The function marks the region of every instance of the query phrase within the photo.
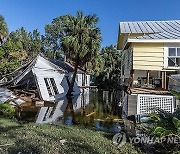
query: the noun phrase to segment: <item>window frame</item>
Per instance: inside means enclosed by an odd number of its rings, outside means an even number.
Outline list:
[[[164,57],[163,62],[164,62],[163,69],[167,69],[176,70],[180,69],[180,66],[169,66],[168,61],[170,57],[174,57],[173,56],[169,56],[169,48],[176,48],[176,51],[178,47],[179,49],[180,47],[180,43],[164,43],[164,54],[163,59]],[[177,51],[176,53],[177,56]],[[178,56],[179,57],[180,59],[180,56]]]
[[[46,87],[48,93],[50,97],[52,97],[58,94],[59,94],[59,92],[57,86],[57,85],[54,78],[50,77],[51,78],[44,78],[44,80]]]
[[[180,67],[180,64],[178,67],[177,62],[177,58],[180,58],[180,56],[178,56],[177,52],[179,48],[180,50],[180,47],[168,47],[168,48],[167,52],[168,50],[167,57],[167,67],[172,67],[176,68]],[[169,66],[169,60],[170,58],[174,58],[175,60],[175,65],[173,66]],[[168,49],[175,49],[175,56],[170,56],[169,53],[170,50]]]

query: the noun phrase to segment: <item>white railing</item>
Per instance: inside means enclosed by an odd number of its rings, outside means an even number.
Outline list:
[[[157,108],[162,109],[166,111],[171,113],[174,112],[174,98],[173,96],[161,95],[154,95],[138,94],[137,99],[137,114],[148,114],[153,112],[153,110],[151,109]]]

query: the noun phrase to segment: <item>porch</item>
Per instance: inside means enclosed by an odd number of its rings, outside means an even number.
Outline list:
[[[149,88],[145,88],[141,87],[137,88],[139,87],[133,87],[131,88],[130,89],[132,94],[152,94],[163,95],[170,94],[170,91],[160,88],[154,88],[156,89]]]
[[[163,91],[168,89],[169,83],[170,78],[169,77],[170,75],[176,73],[173,71],[174,72],[170,71],[154,71],[146,70],[148,71],[142,70],[134,70],[132,76],[132,88],[145,88],[153,90],[151,91],[156,90],[158,90]]]

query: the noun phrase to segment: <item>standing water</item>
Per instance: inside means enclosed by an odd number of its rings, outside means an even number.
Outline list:
[[[122,121],[121,116],[121,110],[116,99],[116,95],[107,91],[99,91],[101,92],[96,92],[82,93],[73,97],[72,100],[67,100],[67,98],[66,97],[57,101],[56,103],[49,103],[39,104],[25,103],[21,105],[17,112],[18,112],[19,119],[31,122],[42,123],[49,123],[62,124],[71,125],[80,124],[88,126],[94,126],[99,130],[114,132],[119,132],[120,130],[120,125]]]

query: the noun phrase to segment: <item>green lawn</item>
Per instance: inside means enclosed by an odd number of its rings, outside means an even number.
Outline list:
[[[73,154],[77,153],[78,154],[85,153],[83,154],[94,153],[92,154],[105,153],[116,153],[116,154],[120,153],[115,145],[112,144],[112,135],[104,132],[98,131],[88,128],[81,126],[57,126],[53,125],[41,124],[42,125],[31,123],[23,124],[17,123],[7,119],[0,118],[0,153],[7,154],[15,154],[19,152],[23,152],[20,154],[40,154],[38,153],[47,154],[56,154],[60,153],[61,154],[65,153],[69,154]]]

